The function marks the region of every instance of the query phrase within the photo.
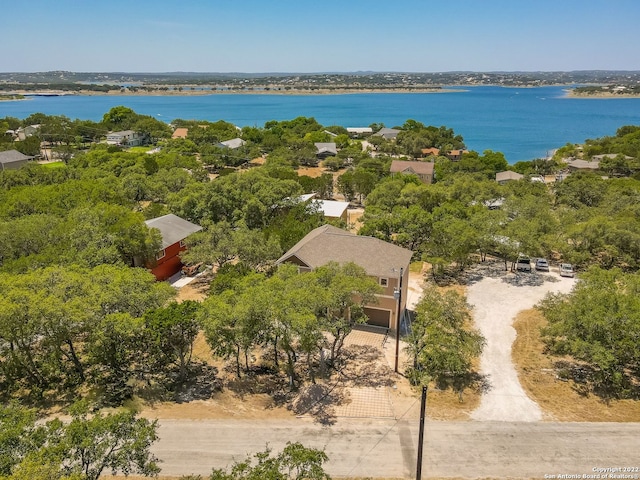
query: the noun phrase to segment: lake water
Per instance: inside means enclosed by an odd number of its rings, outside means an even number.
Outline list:
[[[611,135],[622,125],[640,125],[640,99],[587,99],[567,98],[563,87],[515,88],[491,87],[453,88],[453,93],[382,93],[326,95],[217,94],[196,96],[81,96],[37,97],[26,100],[0,102],[0,117],[9,116],[24,118],[35,112],[98,121],[113,106],[124,105],[141,114],[150,115],[167,122],[177,118],[215,121],[224,120],[240,126],[263,126],[268,120],[289,120],[299,116],[315,117],[323,125],[341,125],[347,127],[367,126],[379,121],[390,127],[400,125],[410,118],[428,125],[447,126],[462,135],[468,148],[481,152],[487,149],[503,152],[510,163],[544,157],[551,150],[567,143],[582,143],[585,139]]]

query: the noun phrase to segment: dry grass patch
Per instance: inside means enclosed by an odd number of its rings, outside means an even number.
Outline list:
[[[451,389],[444,390],[440,390],[430,387],[427,396],[427,415],[429,419],[442,421],[465,420],[469,420],[471,413],[480,405],[481,393],[473,389],[466,389],[463,393],[462,402],[460,402],[459,395]]]
[[[299,176],[308,176],[312,178],[317,178],[328,172],[324,167],[316,166],[318,167],[300,167],[296,170],[298,175]]]
[[[541,313],[535,309],[520,312],[513,325],[518,335],[512,347],[512,357],[522,386],[532,400],[536,401],[542,409],[546,420],[586,422],[640,422],[640,401],[628,400],[613,400],[606,402],[593,394],[585,396],[578,393],[575,382],[558,380],[553,362],[566,359],[551,356],[544,353],[544,346],[540,334],[540,328],[546,325],[546,321]]]
[[[208,281],[202,281],[196,280],[178,289],[176,297],[176,302],[182,302],[186,300],[190,300],[201,301],[205,299],[208,295],[209,283]]]
[[[216,392],[209,400],[196,400],[184,403],[168,402],[157,403],[152,406],[145,406],[141,413],[142,417],[153,419],[175,419],[196,420],[219,419],[290,419],[294,417],[293,413],[285,407],[275,405],[272,397],[266,394],[258,394],[246,395],[241,399],[231,390],[226,389],[220,392]]]
[[[363,225],[361,218],[364,213],[364,208],[359,208],[357,209],[348,209],[347,212],[348,226],[348,230],[354,233],[357,233]]]
[[[212,351],[206,340],[204,333],[200,331],[197,336],[194,342],[193,351],[193,360],[205,362],[209,365],[217,367],[221,371],[225,363],[220,358],[215,356]]]

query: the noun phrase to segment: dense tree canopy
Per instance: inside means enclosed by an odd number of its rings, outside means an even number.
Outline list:
[[[261,344],[273,352],[273,360],[278,365],[280,356],[286,359],[286,370],[292,386],[296,380],[297,374],[296,364],[301,356],[305,357],[308,373],[313,377],[317,368],[323,369],[338,360],[344,340],[355,324],[365,321],[362,309],[363,305],[372,302],[379,288],[376,281],[367,276],[363,269],[353,264],[344,265],[328,264],[309,273],[299,274],[295,265],[281,265],[274,276],[268,278],[263,275],[252,274],[230,284],[230,289],[210,297],[204,302],[201,317],[209,345],[219,355],[234,360],[237,376],[241,375],[242,362],[246,372],[250,369],[250,352]],[[325,360],[320,353],[326,347],[331,356]]]
[[[605,270],[595,267],[582,275],[581,279],[571,293],[550,295],[539,305],[549,324],[543,331],[544,341],[551,352],[561,355],[570,355],[577,360],[585,363],[591,370],[588,376],[597,392],[608,396],[637,398],[639,394],[637,384],[640,373],[640,356],[637,346],[637,341],[640,335],[640,277],[638,273],[628,274],[618,269]]]
[[[71,406],[71,421],[65,424],[59,420],[36,423],[35,412],[14,405],[0,406],[0,478],[11,480],[43,478],[55,480],[98,480],[103,472],[156,476],[159,471],[158,460],[150,451],[151,444],[157,440],[157,423],[135,417],[131,411],[104,415],[100,413],[89,414],[86,402]]]
[[[36,154],[44,140],[64,162],[54,167],[30,164],[16,171],[0,171],[0,284],[3,290],[0,313],[0,384],[7,395],[20,390],[35,397],[87,387],[105,403],[116,403],[130,396],[136,379],[159,382],[171,378],[186,382],[192,367],[189,354],[196,329],[203,325],[213,347],[224,357],[235,360],[238,374],[252,369],[252,350],[257,346],[271,352],[273,362],[287,373],[292,383],[340,360],[340,346],[354,322],[361,321],[361,305],[351,303],[346,291],[359,291],[368,298],[376,291],[358,273],[331,266],[301,277],[283,268],[275,272],[272,262],[310,231],[328,221],[316,210],[296,201],[302,193],[315,193],[321,198],[342,198],[365,206],[360,231],[409,248],[432,265],[437,279],[460,273],[477,260],[493,254],[505,259],[505,269],[521,253],[574,263],[580,272],[592,265],[634,273],[640,266],[640,181],[632,176],[638,171],[638,126],[622,126],[614,136],[587,141],[583,149],[571,144],[561,148],[552,161],[537,159],[510,167],[500,152],[467,152],[454,162],[445,154],[466,147],[462,138],[449,128],[428,126],[410,118],[397,128],[401,131],[395,141],[376,136],[352,139],[342,126],[323,126],[313,118],[303,117],[240,129],[226,121],[175,120],[171,126],[118,105],[96,122],[39,114],[24,119],[0,118],[0,127],[13,130],[30,125],[40,125],[28,140],[16,141],[9,135],[0,139],[0,149],[16,148]],[[167,303],[172,294],[139,268],[159,250],[160,238],[148,230],[143,220],[170,213],[204,226],[203,231],[188,239],[184,262],[206,264],[220,269],[209,299],[197,314]],[[611,154],[601,161],[601,170],[609,175],[576,173],[553,185],[529,181],[529,175],[551,173],[561,167],[563,156],[588,158],[597,154]],[[426,185],[413,175],[389,175],[389,166],[394,159],[415,159],[431,147],[441,150],[435,161],[435,183]],[[103,139],[108,131],[129,129],[142,133],[159,148],[151,152],[92,143]],[[315,142],[336,142],[338,153],[324,164],[330,171],[317,178],[300,174],[299,165],[317,163]],[[525,174],[525,179],[499,186],[494,174],[509,167]],[[188,128],[187,139],[169,139],[173,127]],[[239,137],[245,143],[237,149],[224,148],[220,142]],[[263,157],[260,167],[244,168],[256,157]]]

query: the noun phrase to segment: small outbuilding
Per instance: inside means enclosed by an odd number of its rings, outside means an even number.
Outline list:
[[[428,157],[436,157],[440,155],[440,151],[438,148],[434,147],[429,147],[431,148],[425,148],[421,149],[422,156],[425,158]]]
[[[386,127],[379,130],[379,131],[374,134],[374,136],[381,136],[386,139],[389,140],[395,140],[397,136],[400,132],[401,131],[397,129],[387,128]]]
[[[242,139],[237,137],[237,138],[232,139],[221,142],[218,145],[219,147],[231,149],[236,149],[241,147],[245,145],[246,142]]]
[[[332,142],[315,142],[316,151],[316,155],[318,159],[325,159],[329,157],[337,155],[337,147],[336,143]]]
[[[462,156],[470,151],[466,150],[456,149],[457,150],[453,150],[449,151],[446,155],[448,159],[452,161],[457,161],[461,160]]]
[[[349,202],[338,201],[330,200],[313,200],[311,203],[318,206],[318,211],[322,213],[325,218],[333,220],[341,220],[347,223],[347,214]]]
[[[592,171],[600,169],[600,161],[596,160],[589,161],[580,159],[576,159],[567,163],[567,166],[570,171],[575,171],[580,170],[585,171]]]
[[[367,136],[372,135],[373,131],[371,127],[347,127],[346,129],[348,133],[351,137],[356,138],[362,136]]]

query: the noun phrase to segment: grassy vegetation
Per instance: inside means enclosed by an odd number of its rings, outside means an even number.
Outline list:
[[[154,147],[146,146],[134,146],[136,147],[131,147],[127,149],[127,152],[132,153],[145,153],[153,148]]]
[[[421,273],[424,266],[424,262],[420,261],[416,261],[411,263],[409,267],[409,271],[412,273]]]
[[[0,94],[0,101],[7,100],[18,100],[26,98],[23,96],[25,95],[15,94]]]
[[[533,309],[521,312],[513,323],[518,335],[513,345],[512,356],[521,383],[528,396],[539,404],[546,416],[545,420],[584,422],[640,422],[640,402],[631,400],[605,401],[596,396],[581,393],[581,386],[572,381],[563,381],[557,378],[556,367],[558,362],[566,361],[570,359],[551,356],[544,353],[544,347],[540,335],[540,328],[546,325],[546,321],[538,310]]]
[[[44,168],[50,169],[54,169],[65,168],[66,166],[65,162],[61,161],[57,161],[57,162],[44,163],[40,165]]]

